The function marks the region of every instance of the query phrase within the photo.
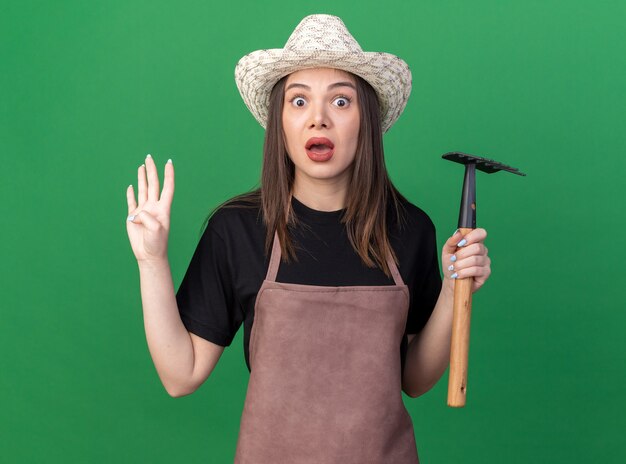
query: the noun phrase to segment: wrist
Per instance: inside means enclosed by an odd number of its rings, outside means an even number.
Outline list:
[[[138,266],[140,271],[153,271],[167,268],[169,270],[169,261],[166,255],[165,257],[144,259],[138,260],[137,261]]]
[[[449,298],[453,298],[454,294],[454,289],[455,281],[452,279],[445,277],[442,282],[441,295]]]

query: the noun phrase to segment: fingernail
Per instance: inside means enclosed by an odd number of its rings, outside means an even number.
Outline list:
[[[457,247],[461,247],[467,244],[467,240],[466,239],[462,239],[462,240],[458,242]]]
[[[133,222],[135,217],[135,215],[130,215],[127,217],[127,221]]]
[[[450,278],[455,279],[459,276],[458,275],[455,271],[455,273],[450,276],[452,277]]]
[[[168,163],[172,164],[172,160],[170,159],[168,159],[167,162]]]
[[[459,231],[458,227],[455,231],[454,230],[453,236],[456,235]]]
[[[449,272],[450,271],[454,270],[454,265],[450,265],[448,268]]]
[[[452,255],[450,259],[451,262],[455,262],[457,259],[456,255]]]
[[[151,158],[151,154],[147,154],[146,158]]]

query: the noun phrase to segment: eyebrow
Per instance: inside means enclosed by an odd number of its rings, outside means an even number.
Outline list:
[[[327,90],[331,90],[338,87],[349,87],[355,90],[356,90],[356,88],[354,84],[348,81],[343,81],[339,82],[336,82],[328,86]],[[285,90],[288,90],[292,88],[302,88],[306,90],[311,90],[311,87],[307,85],[300,83],[292,83],[287,86]]]

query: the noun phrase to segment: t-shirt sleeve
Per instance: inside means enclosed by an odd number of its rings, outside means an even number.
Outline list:
[[[185,275],[176,295],[179,312],[183,323],[188,331],[221,346],[229,346],[233,339],[243,320],[243,313],[234,293],[233,276],[228,258],[228,252],[223,239],[214,229],[210,220],[193,255]]]
[[[436,232],[434,224],[428,219],[427,224],[424,228],[423,239],[418,255],[418,259],[417,263],[418,269],[413,288],[410,289],[411,293],[411,301],[407,318],[406,333],[411,334],[416,334],[424,327],[433,311],[441,290],[442,282],[438,259],[438,251],[436,237]]]

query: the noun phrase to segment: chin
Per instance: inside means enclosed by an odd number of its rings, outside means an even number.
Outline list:
[[[303,170],[302,174],[310,178],[322,180],[338,179],[345,176],[347,172],[347,169],[339,169],[329,166],[319,166],[312,169]]]

